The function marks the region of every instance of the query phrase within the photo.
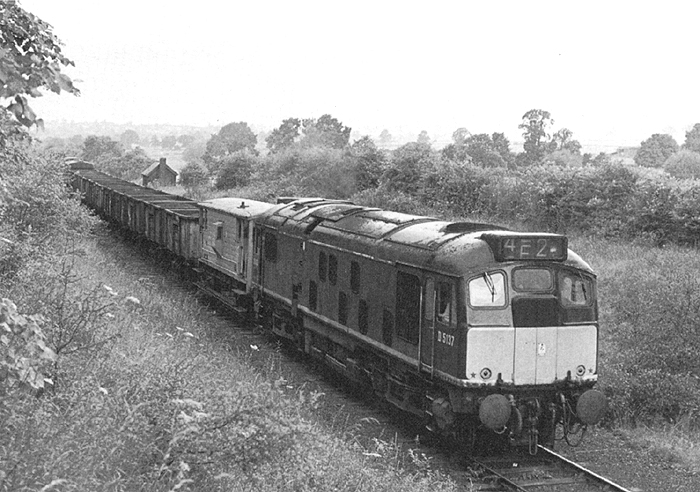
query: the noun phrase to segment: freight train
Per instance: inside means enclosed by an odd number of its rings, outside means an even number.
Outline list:
[[[71,161],[72,186],[103,217],[145,237],[187,261],[196,273],[198,287],[239,313],[253,313],[271,332],[343,374],[346,378],[372,389],[382,399],[424,421],[427,427],[443,435],[450,435],[469,449],[481,435],[495,437],[536,450],[538,444],[553,445],[556,436],[568,438],[575,430],[600,422],[606,410],[606,397],[596,390],[599,334],[596,277],[589,265],[568,248],[566,236],[547,233],[521,233],[482,223],[445,221],[362,206],[346,201],[317,198],[282,198],[275,204],[237,198],[221,198],[197,202],[119,180],[95,170],[90,163]]]

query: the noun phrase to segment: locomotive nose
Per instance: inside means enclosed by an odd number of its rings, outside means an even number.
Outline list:
[[[576,412],[578,417],[583,423],[591,425],[598,423],[603,417],[607,409],[607,401],[604,395],[600,391],[594,390],[588,390],[581,395],[578,400],[576,406]]]

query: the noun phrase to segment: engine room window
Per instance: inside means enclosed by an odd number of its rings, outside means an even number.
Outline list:
[[[592,298],[592,286],[590,281],[584,277],[577,275],[573,275],[566,272],[561,272],[559,280],[559,287],[561,303],[565,306],[585,306],[589,304]]]
[[[469,295],[469,302],[472,307],[502,307],[506,305],[505,286],[505,277],[503,273],[499,272],[487,272],[470,281],[468,285]]]
[[[328,263],[327,256],[325,252],[320,252],[319,255],[318,273],[320,281],[325,282],[327,277],[327,269]]]
[[[264,248],[265,260],[272,262],[277,262],[277,239],[275,235],[270,233],[265,234]]]
[[[328,254],[328,280],[332,285],[336,285],[337,281],[338,268],[337,257],[332,254]]]
[[[445,324],[449,324],[451,319],[452,303],[452,287],[449,283],[439,282],[437,285],[437,292],[436,315],[437,321]]]
[[[551,291],[553,284],[553,280],[551,271],[547,269],[522,268],[514,270],[513,275],[513,286],[517,291],[524,292],[546,292]]]
[[[218,222],[214,224],[216,227],[216,240],[222,240],[223,238],[223,223],[219,222]]]
[[[357,295],[360,291],[360,267],[358,262],[352,261],[351,264],[350,275],[350,279],[351,291]]]

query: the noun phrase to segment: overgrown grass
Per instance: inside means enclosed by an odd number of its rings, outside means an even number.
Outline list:
[[[609,398],[608,424],[624,428],[631,438],[659,453],[672,455],[693,469],[700,470],[700,455],[694,445],[700,435],[700,277],[700,251],[674,246],[658,247],[644,242],[608,241],[589,237],[571,236],[570,246],[588,260],[598,274],[601,330],[600,349],[600,386]]]
[[[133,245],[112,244],[109,236],[82,243],[80,261],[72,265],[73,280],[66,289],[67,305],[79,310],[81,297],[93,292],[102,307],[98,323],[102,344],[76,345],[59,356],[53,388],[39,394],[15,391],[0,401],[0,490],[166,490],[262,490],[415,491],[456,490],[453,483],[431,467],[421,454],[400,452],[397,444],[377,439],[369,445],[338,437],[313,419],[323,402],[321,396],[302,388],[289,388],[275,359],[266,364],[267,370],[257,370],[249,363],[252,352],[238,349],[226,327],[185,290],[147,264],[133,260]],[[38,306],[30,285],[1,291],[3,296],[12,295],[20,310],[25,306]],[[47,333],[58,328],[49,324]]]

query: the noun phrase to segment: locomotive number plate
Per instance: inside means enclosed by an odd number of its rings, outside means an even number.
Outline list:
[[[454,346],[455,336],[442,332],[438,330],[437,333],[437,338],[438,342],[443,343],[449,346]]]

